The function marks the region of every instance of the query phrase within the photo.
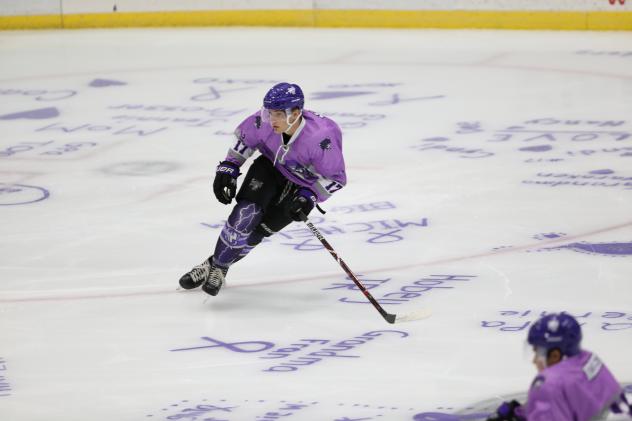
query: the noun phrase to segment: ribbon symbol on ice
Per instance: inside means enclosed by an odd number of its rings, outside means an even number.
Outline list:
[[[200,337],[204,340],[214,344],[215,345],[206,345],[194,347],[175,349],[170,350],[171,352],[180,351],[184,351],[200,349],[220,347],[225,348],[231,351],[241,353],[253,353],[265,351],[275,346],[274,343],[266,341],[248,341],[228,343],[208,337]]]

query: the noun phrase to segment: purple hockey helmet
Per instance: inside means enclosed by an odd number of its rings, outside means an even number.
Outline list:
[[[533,324],[528,333],[528,343],[532,346],[544,350],[548,353],[551,350],[556,348],[560,350],[563,356],[572,356],[580,353],[580,345],[582,338],[582,334],[580,325],[574,317],[565,313],[552,313],[542,317]]]
[[[302,110],[304,105],[304,95],[299,85],[282,82],[272,87],[266,94],[263,100],[263,108],[270,110],[285,110],[297,108]]]

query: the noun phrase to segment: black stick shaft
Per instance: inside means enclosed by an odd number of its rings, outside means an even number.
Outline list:
[[[357,278],[355,275],[347,265],[337,254],[333,248],[324,237],[312,222],[311,223],[303,213],[301,217],[311,231],[318,239],[332,256],[340,265],[347,274],[364,294],[369,301],[377,310],[388,323],[394,323],[397,315],[387,313],[377,301]]]

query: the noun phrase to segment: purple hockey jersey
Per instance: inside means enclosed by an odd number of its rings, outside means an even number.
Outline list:
[[[256,151],[267,157],[286,178],[299,185],[309,188],[316,194],[318,202],[324,201],[330,197],[332,193],[342,188],[346,183],[345,165],[342,153],[342,137],[340,129],[334,121],[328,118],[307,110],[303,110],[303,119],[286,146],[284,145],[281,134],[276,134],[268,123],[263,122],[259,112],[247,117],[235,130],[236,142],[229,150],[226,159],[240,166]]]
[[[577,355],[566,358],[560,362],[542,371],[534,380],[529,391],[528,399],[523,415],[528,421],[587,421],[596,418],[609,410],[610,405],[618,399],[622,392],[621,387],[609,370],[596,355],[586,351],[582,351]]]

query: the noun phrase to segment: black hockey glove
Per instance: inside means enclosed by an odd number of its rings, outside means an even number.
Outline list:
[[[225,204],[229,204],[236,195],[237,182],[236,178],[240,175],[238,166],[231,162],[222,160],[216,169],[216,173],[213,184],[213,190],[216,197],[219,202]]]
[[[525,421],[525,418],[520,414],[521,410],[517,409],[521,407],[521,405],[518,401],[514,400],[508,402],[503,402],[498,408],[495,416],[487,418],[487,421]]]
[[[304,187],[300,187],[295,193],[293,197],[289,202],[287,209],[289,216],[295,221],[301,221],[302,219],[301,214],[307,216],[311,211],[314,207],[317,199],[315,194],[309,189]]]

